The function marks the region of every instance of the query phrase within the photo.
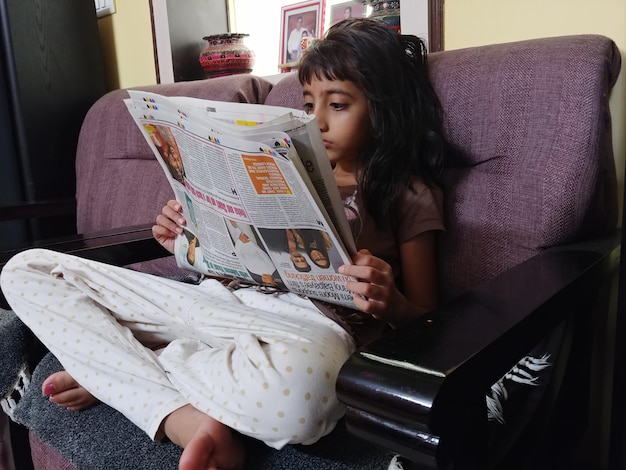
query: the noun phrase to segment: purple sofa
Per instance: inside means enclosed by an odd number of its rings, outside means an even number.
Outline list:
[[[500,296],[495,313],[483,300],[480,308],[469,311],[463,323],[454,323],[465,315],[455,302],[476,287],[495,282],[501,292],[527,297],[545,287],[517,277],[514,285],[497,283],[515,269],[533,262],[542,254],[563,246],[608,235],[617,223],[617,195],[608,99],[620,69],[620,55],[613,41],[602,36],[584,35],[533,40],[435,53],[429,57],[431,77],[443,108],[449,160],[444,179],[447,232],[440,242],[440,282],[443,298],[453,306],[451,312],[424,320],[433,357],[398,332],[371,345],[349,362],[338,386],[341,399],[349,405],[348,428],[360,436],[432,467],[476,452],[463,448],[451,457],[442,457],[441,435],[456,445],[466,434],[448,433],[446,426],[458,418],[444,417],[441,403],[453,403],[459,396],[450,389],[462,375],[452,373],[464,363],[497,364],[479,379],[495,381],[529,350],[517,343],[521,335],[535,335],[538,343],[546,334],[535,319],[532,328],[507,331],[525,318],[536,318],[508,307]],[[79,234],[149,224],[172,193],[160,168],[122,103],[127,92],[118,89],[102,97],[85,117],[77,152],[77,201]],[[275,85],[248,74],[202,81],[144,87],[163,94],[259,103],[300,108],[302,104],[301,88],[295,75],[288,75]],[[101,468],[98,463],[86,464],[75,456],[82,451],[66,442],[86,430],[79,422],[70,434],[56,435],[40,423],[31,424],[34,413],[50,413],[50,421],[62,419],[63,411],[50,406],[39,396],[37,385],[49,371],[34,372],[32,385],[18,405],[18,420],[31,428],[31,444],[36,470]],[[254,464],[249,468],[385,468],[391,454],[376,452],[366,456],[368,464],[322,448],[329,460],[306,463],[312,451],[294,456],[296,463]],[[391,340],[394,361],[399,350],[418,362],[423,355],[435,376],[420,372],[401,384],[395,369],[363,358],[382,355]],[[162,275],[180,275],[169,257],[132,266]],[[465,327],[460,336],[438,336],[437,318],[445,318],[454,331]],[[414,403],[406,394],[424,382],[428,405]],[[505,341],[512,345],[496,359],[486,357],[495,343]],[[366,374],[390,386],[391,393],[366,380]],[[355,447],[345,444],[349,452],[366,454],[371,446]],[[162,466],[141,468],[168,468],[176,453],[161,458]],[[97,448],[109,446],[108,438],[98,437]],[[346,435],[339,442],[362,441]],[[509,311],[521,318],[506,322]],[[458,346],[471,360],[453,352]],[[490,381],[478,393],[486,395]],[[532,268],[542,271],[543,261]],[[476,345],[480,338],[487,346]]]
[[[538,40],[437,53],[430,55],[430,69],[433,82],[444,109],[444,124],[450,147],[445,193],[447,198],[448,234],[442,246],[441,270],[444,296],[449,298],[480,283],[546,248],[607,231],[616,224],[617,200],[606,95],[619,72],[620,54],[608,39],[595,35]],[[85,233],[151,222],[172,193],[150,150],[137,131],[122,102],[127,92],[119,90],[107,94],[94,105],[84,121],[77,152],[77,189],[78,233]],[[184,95],[210,99],[257,103],[302,108],[301,89],[294,74],[274,85],[246,74],[222,79],[143,87],[167,95]],[[589,146],[595,146],[604,156],[602,161],[588,159]],[[586,180],[595,182],[593,191],[580,191]],[[592,133],[593,142],[579,137],[581,130]]]

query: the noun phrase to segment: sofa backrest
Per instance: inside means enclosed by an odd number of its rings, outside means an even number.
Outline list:
[[[444,132],[448,145],[448,162],[442,183],[446,200],[447,231],[440,244],[440,283],[444,298],[450,298],[486,280],[546,248],[576,241],[605,232],[616,225],[617,195],[608,103],[609,93],[620,71],[620,54],[614,43],[606,37],[595,35],[578,35],[525,41],[434,53],[428,57],[430,75],[443,109]],[[301,87],[293,74],[276,84],[267,97],[266,104],[301,108],[303,102]]]
[[[429,72],[443,108],[444,136],[448,143],[448,165],[442,180],[445,195],[447,232],[440,241],[440,282],[444,299],[450,298],[525,260],[545,248],[576,241],[607,231],[616,224],[617,198],[608,98],[620,70],[620,54],[612,40],[595,34],[524,41],[434,53],[429,56]],[[77,158],[78,231],[86,232],[151,222],[172,193],[162,171],[122,103],[126,91],[111,92],[96,103],[86,117],[80,137]],[[183,95],[222,100],[255,102],[302,109],[302,89],[295,74],[290,74],[273,86],[269,82],[247,75],[143,88],[164,94]]]
[[[431,78],[442,105],[445,137],[449,145],[449,161],[443,184],[446,198],[447,232],[441,247],[441,285],[445,297],[451,297],[483,281],[547,248],[577,241],[606,232],[615,226],[617,217],[617,194],[608,99],[620,69],[620,54],[615,44],[604,36],[580,35],[532,40],[437,53],[430,56]]]
[[[265,104],[276,106],[288,107],[298,109],[303,109],[304,102],[303,91],[298,79],[297,73],[293,72],[284,75],[286,77],[275,83],[270,91],[265,101]]]

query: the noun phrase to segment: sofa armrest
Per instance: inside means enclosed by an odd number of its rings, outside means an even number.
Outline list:
[[[482,468],[484,462],[471,462],[486,455],[487,415],[485,397],[491,386],[555,328],[581,311],[588,315],[601,285],[616,268],[619,260],[619,234],[614,234],[603,240],[545,251],[423,317],[410,326],[394,330],[359,350],[349,359],[340,372],[337,385],[339,399],[347,405],[347,425],[354,434],[393,450],[423,465],[434,468],[441,464],[441,460],[459,459],[471,468]]]
[[[32,244],[27,248],[44,248],[56,251],[72,254],[93,260],[120,266],[161,258],[171,254],[153,239],[151,231],[152,224],[136,226],[120,228],[86,234],[41,241]],[[12,256],[25,249],[24,247],[0,252],[0,271]],[[4,295],[0,297],[0,307],[8,308]]]
[[[43,248],[75,255],[94,260],[121,266],[138,262],[150,260],[171,255],[154,240],[151,231],[152,224],[144,224],[135,226],[119,228],[79,235],[35,242],[26,247],[17,248],[0,252],[0,270],[12,256],[27,248]]]

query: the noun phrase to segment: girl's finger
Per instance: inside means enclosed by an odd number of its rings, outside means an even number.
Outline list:
[[[160,214],[156,219],[156,227],[161,227],[173,232],[179,233],[183,230],[179,227],[177,223],[170,218]]]
[[[183,232],[183,229],[177,225],[170,222],[168,226],[163,225],[158,223],[152,227],[152,232],[154,237],[170,238],[174,238],[179,234]]]
[[[158,214],[164,216],[168,218],[176,223],[180,225],[185,225],[186,222],[184,217],[177,211],[168,206],[167,206],[165,207],[164,207],[161,214]]]

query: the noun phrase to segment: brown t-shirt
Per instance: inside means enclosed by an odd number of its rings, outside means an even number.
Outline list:
[[[440,231],[445,230],[443,218],[443,198],[441,190],[436,187],[427,187],[415,177],[399,199],[392,215],[390,228],[380,229],[364,208],[363,202],[357,190],[357,186],[339,187],[340,193],[344,202],[344,206],[356,243],[357,249],[367,249],[375,256],[385,260],[392,268],[397,286],[402,292],[400,245],[420,234],[431,230]],[[361,312],[330,304],[317,300],[313,300],[323,313],[336,321],[349,331],[359,345],[364,344],[379,336],[385,330],[385,323]]]

